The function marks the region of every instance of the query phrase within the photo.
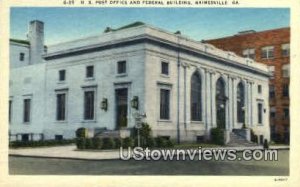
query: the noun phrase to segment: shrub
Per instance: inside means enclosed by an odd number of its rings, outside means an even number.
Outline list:
[[[165,138],[161,137],[157,137],[156,139],[155,137],[155,140],[157,147],[162,148],[163,148],[167,146],[167,140]]]
[[[76,137],[79,138],[86,138],[87,136],[87,129],[85,128],[78,128],[76,131]]]
[[[137,147],[137,138],[138,132],[139,130],[140,138],[140,143],[142,147],[145,147],[146,145],[146,140],[151,137],[151,130],[152,132],[150,125],[147,123],[142,123],[140,129],[134,128],[133,135],[135,139],[135,144]]]
[[[254,142],[257,143],[258,143],[258,136],[256,135],[254,135]]]
[[[168,139],[167,141],[166,139],[166,147],[170,147],[170,148],[174,147],[174,143],[175,144],[172,140]]]
[[[113,149],[115,147],[115,143],[111,137],[105,137],[107,138],[103,138],[103,143],[102,148],[105,149]]]
[[[22,147],[34,147],[47,146],[60,145],[64,145],[72,143],[75,143],[75,140],[71,139],[72,140],[59,140],[61,141],[55,140],[47,140],[31,141],[15,141],[9,142],[9,147],[15,148]]]
[[[146,147],[152,148],[155,147],[155,142],[154,138],[150,137],[146,139],[145,146]]]
[[[264,139],[263,148],[265,149],[269,149],[269,145],[267,139]]]
[[[124,148],[133,147],[134,143],[133,139],[131,137],[128,137],[124,138],[122,147]]]
[[[225,144],[224,137],[224,130],[220,128],[212,128],[211,130],[211,134],[212,142],[219,145],[223,145]]]
[[[252,142],[255,142],[255,134],[252,128],[250,131],[250,138]]]
[[[120,148],[122,145],[122,139],[120,138],[114,138],[115,146],[116,148]]]
[[[93,149],[94,148],[92,139],[89,138],[85,140],[85,148],[88,149]]]
[[[140,136],[144,139],[149,138],[151,134],[151,128],[148,123],[142,123],[142,126],[140,130]]]
[[[103,145],[102,139],[97,137],[96,137],[92,139],[93,141],[93,148],[97,149],[101,149]]]
[[[86,143],[86,139],[84,138],[77,138],[76,141],[76,145],[78,149],[83,149],[87,148],[85,147],[86,145],[85,141]]]

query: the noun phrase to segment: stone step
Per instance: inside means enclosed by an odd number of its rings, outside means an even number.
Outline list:
[[[231,132],[230,135],[230,140],[228,144],[226,145],[229,146],[235,147],[244,146],[255,146],[257,145],[253,143],[248,141],[243,137],[233,132]]]

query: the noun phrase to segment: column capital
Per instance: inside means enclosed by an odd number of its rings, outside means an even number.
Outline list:
[[[229,74],[228,77],[233,79],[237,79],[238,77],[234,75]]]
[[[214,70],[209,68],[205,68],[205,70],[206,72],[211,74],[215,74],[217,72]]]
[[[185,68],[188,67],[189,69],[190,65],[190,64],[186,62],[181,62],[181,66]]]

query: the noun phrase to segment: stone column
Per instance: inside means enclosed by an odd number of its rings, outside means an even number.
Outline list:
[[[232,81],[233,91],[233,107],[232,111],[233,111],[232,123],[233,123],[232,127],[235,128],[236,128],[237,116],[237,79],[235,78],[234,77]]]
[[[213,71],[211,71],[211,82],[210,80],[211,84],[211,112],[212,116],[211,114],[212,122],[212,127],[216,127],[217,126],[216,121],[216,73]]]
[[[247,127],[250,127],[251,123],[251,116],[252,118],[251,113],[251,104],[252,106],[251,97],[251,85],[249,84],[251,84],[248,80],[247,86],[248,92],[248,93],[247,97],[248,95],[247,99],[248,103],[247,101],[248,105],[248,109],[247,107],[248,111],[248,114]]]
[[[244,118],[245,122],[244,122],[247,128],[248,124],[249,109],[248,105],[249,107],[248,94],[249,96],[248,82],[247,80],[243,80],[244,84],[245,92],[245,103],[244,110],[245,108],[244,114],[245,114]]]
[[[210,128],[212,127],[211,118],[211,75],[209,71],[209,70],[206,69],[205,72],[205,89],[206,97],[204,98],[206,107],[205,108],[205,117],[206,115],[205,119],[204,117],[206,126],[207,139],[210,139]]]
[[[202,108],[201,113],[202,117],[202,121],[205,122],[206,116],[206,104],[207,100],[206,83],[206,73],[205,69],[201,68],[202,69],[199,69],[200,74],[201,72],[201,97],[202,95],[201,100]],[[206,124],[206,128],[207,130],[207,126]]]
[[[251,81],[250,84],[250,122],[248,123],[250,123],[249,127],[253,127],[253,114],[254,116],[253,109],[254,100],[253,95],[253,83],[255,82]]]
[[[225,107],[225,115],[226,119],[225,124],[226,122],[225,127],[227,131],[228,131],[230,127],[229,121],[230,115],[229,107],[230,105],[230,79],[228,76],[229,75],[223,75],[226,87],[225,90],[225,94],[227,98]]]
[[[229,105],[228,108],[229,109],[228,112],[228,117],[229,115],[228,122],[228,129],[230,130],[232,129],[233,121],[233,113],[232,108],[233,110],[233,94],[232,87],[233,89],[232,77],[229,76],[228,79],[228,105]]]

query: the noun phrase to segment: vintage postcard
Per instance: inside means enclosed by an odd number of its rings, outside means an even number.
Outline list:
[[[299,154],[297,116],[299,85],[296,78],[299,66],[300,3],[296,1],[199,0],[91,0],[19,1],[1,1],[1,163],[3,169],[0,182],[1,186],[36,186],[40,185],[59,186],[63,185],[88,186],[207,186],[231,185],[296,186],[299,182]]]

